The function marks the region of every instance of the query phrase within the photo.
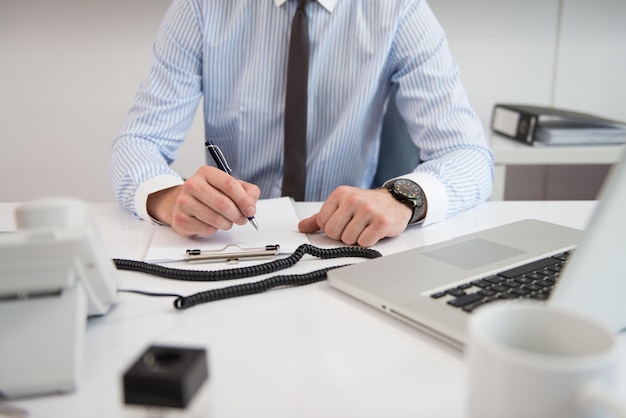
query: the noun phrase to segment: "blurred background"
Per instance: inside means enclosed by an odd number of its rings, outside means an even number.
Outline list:
[[[0,139],[2,143],[0,166],[0,198],[4,201],[21,201],[48,195],[71,195],[90,201],[110,201],[114,199],[108,180],[108,166],[112,141],[119,132],[136,90],[150,63],[152,44],[170,0],[1,0],[0,5]],[[462,79],[488,136],[492,108],[495,102],[514,102],[559,106],[626,121],[626,0],[483,0],[431,0],[430,4],[447,33],[451,47],[460,65]],[[202,124],[199,113],[174,166],[183,176],[191,175],[204,161]],[[515,178],[509,175],[509,196],[515,198]],[[569,181],[568,173],[544,181]],[[605,171],[600,169],[584,176],[603,175]],[[523,188],[524,177],[522,173],[516,181]]]

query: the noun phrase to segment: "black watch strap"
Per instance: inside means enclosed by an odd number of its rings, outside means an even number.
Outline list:
[[[424,216],[424,210],[426,203],[425,195],[421,187],[413,181],[408,179],[401,178],[399,179],[391,180],[384,185],[394,197],[394,198],[410,207],[414,211],[408,223],[410,225],[421,221]]]

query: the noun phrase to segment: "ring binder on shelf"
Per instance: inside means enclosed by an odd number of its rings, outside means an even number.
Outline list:
[[[552,107],[502,103],[495,103],[491,121],[491,128],[493,132],[516,140],[531,145],[538,142],[544,145],[623,144],[626,140],[626,123],[608,119],[591,114]]]

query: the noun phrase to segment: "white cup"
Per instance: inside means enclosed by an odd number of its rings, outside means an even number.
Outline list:
[[[592,320],[567,310],[532,303],[510,302],[486,306],[474,312],[469,323],[466,355],[468,363],[468,418],[509,418],[520,417],[537,418],[626,417],[626,408],[617,394],[611,392],[616,386],[618,377],[620,356],[619,340],[609,329]]]

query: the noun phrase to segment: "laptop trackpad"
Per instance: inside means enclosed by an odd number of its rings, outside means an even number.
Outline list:
[[[481,238],[474,238],[459,243],[442,247],[434,250],[423,252],[422,254],[430,257],[442,262],[467,270],[471,270],[480,267],[525,253],[525,251]]]

